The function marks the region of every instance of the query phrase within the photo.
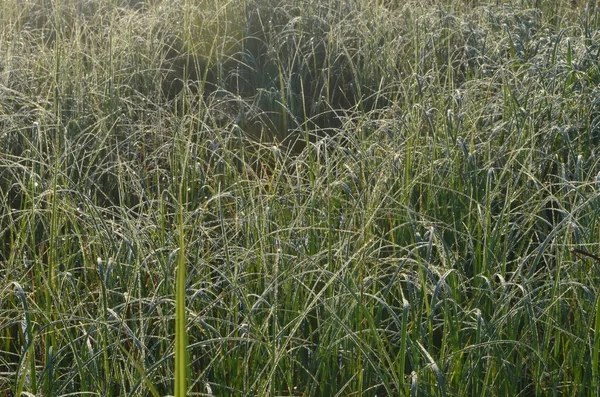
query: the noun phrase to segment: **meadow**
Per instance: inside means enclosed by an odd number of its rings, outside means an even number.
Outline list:
[[[234,0],[4,0],[0,2],[0,392],[17,396],[360,396],[600,396],[600,5],[591,0]]]

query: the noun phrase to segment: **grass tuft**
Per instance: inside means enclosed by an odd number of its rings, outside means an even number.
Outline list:
[[[600,310],[598,262],[600,134],[599,8],[589,2],[407,1],[140,1],[4,0],[0,8],[0,392],[49,396],[85,393],[108,395],[361,395],[440,396],[594,395],[600,392],[598,380]]]

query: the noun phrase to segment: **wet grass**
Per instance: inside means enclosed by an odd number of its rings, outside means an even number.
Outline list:
[[[86,393],[102,395],[288,395],[533,396],[598,394],[600,304],[598,255],[599,209],[600,77],[599,10],[593,2],[405,2],[248,0],[241,2],[7,1],[0,5],[0,390],[46,396]]]

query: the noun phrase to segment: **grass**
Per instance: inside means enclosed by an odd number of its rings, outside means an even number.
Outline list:
[[[499,396],[598,395],[600,271],[597,260],[578,251],[598,255],[599,210],[600,78],[599,10],[594,2],[480,1],[379,2],[290,0],[99,2],[5,0],[0,5],[0,390],[20,395],[302,395]]]

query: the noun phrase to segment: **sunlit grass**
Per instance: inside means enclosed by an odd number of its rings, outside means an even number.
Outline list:
[[[440,396],[597,395],[600,333],[598,251],[599,213],[600,71],[598,67],[598,8],[587,2],[406,2],[246,0],[241,2],[31,1],[0,2],[0,390],[48,396],[88,393],[103,395],[361,395]]]

